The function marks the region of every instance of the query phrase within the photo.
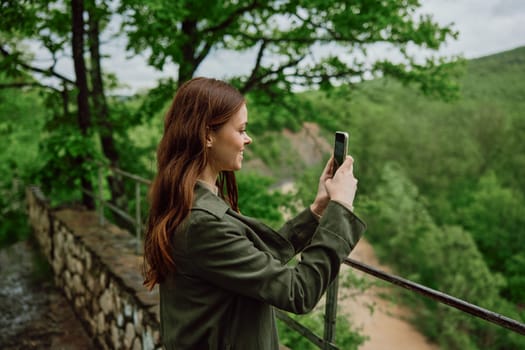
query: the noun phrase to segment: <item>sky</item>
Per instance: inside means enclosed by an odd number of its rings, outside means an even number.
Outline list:
[[[512,49],[525,45],[525,0],[421,0],[421,13],[432,14],[437,22],[444,25],[453,23],[453,28],[459,31],[459,38],[443,46],[440,53],[447,55],[461,55],[466,58],[474,58]],[[113,92],[119,94],[130,94],[156,86],[157,79],[171,77],[176,79],[176,66],[172,64],[166,65],[162,72],[148,66],[146,60],[146,55],[135,55],[125,51],[125,40],[109,40],[101,49],[108,57],[103,60],[102,64],[105,71],[116,74],[122,87]],[[248,73],[254,61],[254,53],[241,54],[237,52],[219,51],[205,59],[195,74],[218,78],[225,78],[234,74],[243,73]],[[60,60],[56,68],[67,76],[73,77],[72,62],[65,60]],[[389,51],[379,46],[371,55],[389,56]],[[39,63],[45,65],[45,55],[39,53],[39,47],[33,47],[37,52],[36,56]]]

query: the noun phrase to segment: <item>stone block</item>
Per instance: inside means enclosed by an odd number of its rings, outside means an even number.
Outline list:
[[[119,313],[118,313],[116,317],[117,323],[117,324],[119,327],[123,327],[124,323],[124,318],[123,314]]]
[[[136,336],[135,330],[132,323],[127,323],[125,329],[123,344],[126,349],[132,348],[131,347]]]
[[[90,271],[92,267],[92,258],[90,250],[84,249],[83,259],[85,263],[85,267],[87,271]]]
[[[148,327],[146,331],[142,333],[142,348],[145,350],[151,350],[155,349],[155,344],[153,338],[152,332],[150,327]]]
[[[133,322],[135,326],[135,329],[137,334],[141,334],[143,331],[143,311],[140,309],[139,309],[135,311],[133,315]]]
[[[87,291],[92,293],[94,291],[95,281],[94,277],[90,274],[89,273],[85,275],[85,278]]]
[[[106,288],[107,281],[107,279],[108,281],[107,276],[105,272],[101,272],[99,278],[100,285],[102,288]]]
[[[97,333],[100,334],[104,334],[105,332],[106,324],[105,320],[105,316],[103,312],[99,312],[97,318]]]
[[[110,291],[109,290],[105,290],[99,300],[100,300],[100,306],[103,311],[106,315],[110,314],[113,310],[113,299]]]
[[[132,316],[133,310],[133,306],[126,302],[124,305],[124,315],[129,318],[133,317]]]
[[[111,336],[112,344],[114,349],[118,349],[121,348],[120,343],[119,330],[115,322],[112,322],[111,327]]]
[[[85,293],[85,289],[80,276],[79,274],[74,274],[72,279],[71,282],[73,292],[78,295],[82,295]]]
[[[133,343],[133,345],[132,350],[142,350],[142,348],[141,339],[137,337],[136,337]]]

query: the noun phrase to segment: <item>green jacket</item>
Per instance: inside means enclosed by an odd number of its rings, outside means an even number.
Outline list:
[[[355,246],[366,225],[343,206],[331,200],[319,223],[307,208],[277,232],[256,220],[234,212],[224,201],[202,185],[196,184],[194,204],[189,217],[173,236],[176,272],[168,276],[160,285],[161,338],[166,349],[210,349],[271,350],[278,349],[278,338],[273,307],[298,314],[306,313],[312,310],[338,272],[341,262]],[[286,265],[298,252],[302,252],[300,262],[294,266]]]

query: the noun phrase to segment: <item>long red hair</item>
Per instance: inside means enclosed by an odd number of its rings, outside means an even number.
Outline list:
[[[191,80],[180,86],[166,115],[163,135],[157,149],[157,172],[149,192],[150,208],[144,244],[144,285],[151,290],[156,283],[161,283],[168,273],[176,269],[172,256],[172,235],[185,218],[189,215],[193,201],[193,193],[197,178],[205,168],[208,161],[208,151],[206,145],[206,137],[210,130],[217,130],[237,112],[246,101],[240,92],[228,84],[219,80],[199,77]],[[229,203],[232,209],[238,211],[238,196],[235,176],[232,171],[223,171],[217,180],[219,195]]]

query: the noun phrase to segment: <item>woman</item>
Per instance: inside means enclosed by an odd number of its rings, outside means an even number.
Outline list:
[[[365,226],[351,211],[357,184],[352,172],[353,159],[349,156],[332,178],[330,174],[331,159],[327,164],[320,178],[318,191],[314,202],[277,232],[254,219],[239,214],[234,171],[241,170],[244,150],[252,141],[245,131],[248,123],[247,109],[243,96],[231,86],[215,79],[195,78],[180,87],[166,116],[164,133],[157,150],[158,171],[150,191],[151,206],[145,242],[145,285],[151,289],[156,283],[160,284],[161,337],[166,349],[279,349],[273,307],[299,314],[312,310],[332,280],[336,277],[341,263],[355,245]],[[302,260],[294,267],[286,265],[300,251]]]

